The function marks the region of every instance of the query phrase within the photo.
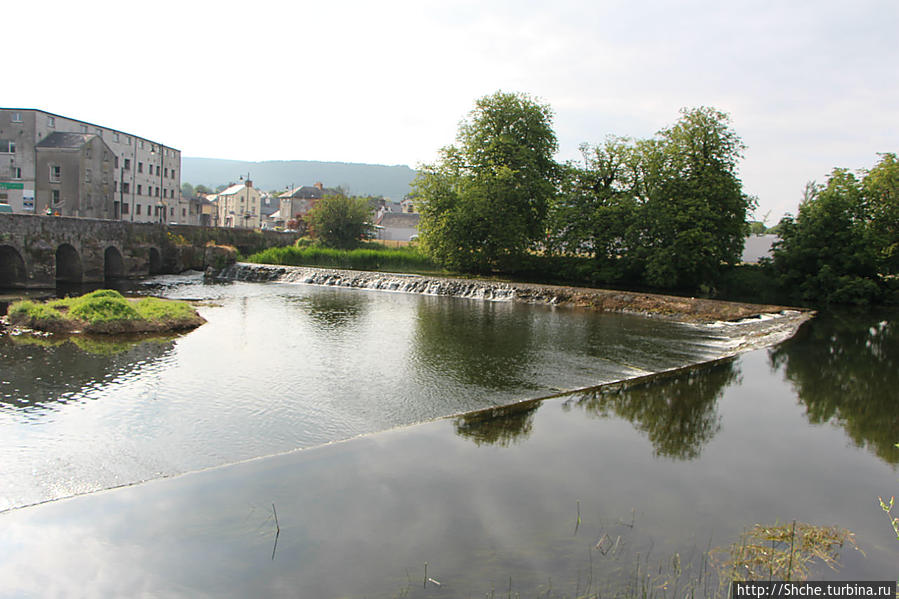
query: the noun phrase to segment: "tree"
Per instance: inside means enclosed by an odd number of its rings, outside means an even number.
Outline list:
[[[721,270],[722,263],[736,263],[740,256],[748,229],[747,214],[753,205],[753,199],[742,192],[742,185],[737,173],[737,166],[745,146],[731,127],[728,115],[710,107],[682,110],[682,116],[673,127],[660,131],[656,143],[642,145],[644,199],[640,217],[644,225],[642,252],[645,263],[645,279],[652,285],[667,287],[694,287],[713,284]]]
[[[602,146],[581,145],[583,164],[568,163],[563,171],[561,192],[550,213],[547,245],[552,252],[592,256],[599,279],[606,280],[616,279],[621,276],[622,259],[626,251],[626,240],[629,229],[633,226],[636,209],[635,188],[634,148],[630,140],[610,136]]]
[[[443,265],[456,270],[483,272],[514,269],[528,250],[544,237],[547,209],[555,191],[558,167],[552,158],[558,144],[552,128],[552,110],[525,94],[497,92],[477,100],[475,108],[460,126],[457,136],[458,146],[444,147],[436,164],[422,166],[413,187],[421,202],[420,232],[422,244],[428,254]]]
[[[872,235],[879,250],[880,270],[882,274],[899,274],[899,162],[895,153],[881,154],[881,161],[864,176],[863,187],[872,225]]]
[[[308,221],[312,236],[320,240],[325,246],[340,249],[350,249],[356,246],[370,229],[371,221],[368,200],[364,198],[349,197],[342,195],[331,195],[319,200],[309,213]]]
[[[195,189],[190,183],[186,182],[182,184],[181,189],[182,196],[185,198],[193,198],[195,193]]]
[[[825,185],[818,185],[813,182],[808,185],[797,217],[787,216],[780,223],[780,241],[774,245],[773,266],[781,285],[795,296],[813,303],[834,303],[867,304],[881,298],[885,284],[883,275],[896,273],[897,221],[897,199],[899,188],[899,167],[893,154],[885,154],[878,165],[869,171],[862,171],[862,180],[845,168],[834,168]]]
[[[744,239],[750,230],[745,217],[755,201],[743,193],[736,169],[744,146],[732,128],[727,115],[712,108],[682,109],[682,117],[674,126],[660,131],[654,139],[633,141],[626,138],[611,137],[601,146],[583,146],[584,165],[569,165],[559,198],[553,207],[550,219],[550,247],[556,251],[594,256],[599,279],[606,280],[628,276],[641,279],[652,286],[691,288],[714,285],[723,264],[736,262],[740,257]]]

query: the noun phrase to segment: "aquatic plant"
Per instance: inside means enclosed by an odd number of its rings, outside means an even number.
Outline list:
[[[811,564],[820,562],[835,571],[840,567],[839,552],[847,543],[857,550],[853,532],[836,526],[818,526],[794,521],[790,524],[782,524],[771,526],[757,524],[741,534],[739,540],[729,546],[716,548],[709,553],[717,567],[722,585],[734,581],[763,580],[807,580]]]

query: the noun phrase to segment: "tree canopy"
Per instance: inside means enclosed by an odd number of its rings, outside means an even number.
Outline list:
[[[797,216],[786,216],[779,225],[781,240],[774,247],[773,266],[782,286],[804,300],[816,303],[847,303],[864,304],[880,299],[885,286],[884,275],[897,274],[897,245],[899,241],[899,165],[894,154],[884,154],[873,169],[856,174],[844,168],[835,168],[824,185],[812,182],[808,185]]]
[[[553,130],[551,109],[525,94],[498,92],[478,100],[474,109],[460,125],[457,136],[458,145],[443,148],[438,163],[423,166],[412,187],[420,202],[420,227],[423,248],[435,260],[452,269],[481,272],[514,269],[528,249],[544,236],[547,211],[555,190],[558,167],[553,158],[558,144]]]
[[[356,246],[363,238],[369,230],[371,225],[371,213],[369,209],[369,202],[367,198],[359,198],[342,195],[330,195],[323,198],[317,202],[310,212],[308,218],[309,229],[313,237],[317,238],[324,246],[340,249],[350,249]]]
[[[647,140],[610,137],[600,146],[582,145],[583,165],[569,164],[560,195],[552,211],[550,245],[555,251],[591,255],[596,261],[600,279],[628,277],[659,287],[694,287],[713,284],[724,263],[735,263],[739,258],[748,229],[747,214],[754,201],[744,193],[736,169],[745,147],[731,127],[728,115],[712,108],[701,107],[683,111],[677,123]]]

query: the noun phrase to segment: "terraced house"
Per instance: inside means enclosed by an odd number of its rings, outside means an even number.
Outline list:
[[[190,222],[190,211],[186,202],[182,207],[180,189],[181,151],[151,140],[113,129],[35,109],[0,108],[0,204],[6,204],[15,213],[30,213],[140,222]]]

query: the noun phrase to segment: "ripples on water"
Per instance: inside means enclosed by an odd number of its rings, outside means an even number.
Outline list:
[[[88,339],[0,337],[0,439],[0,459],[5,466],[0,476],[0,509],[315,445],[433,418],[594,385],[709,359],[735,350],[740,337],[720,328],[687,325],[656,319],[497,302],[272,283],[205,284],[196,277],[158,277],[147,290],[167,297],[202,300],[199,310],[209,323],[178,337],[101,343]]]

